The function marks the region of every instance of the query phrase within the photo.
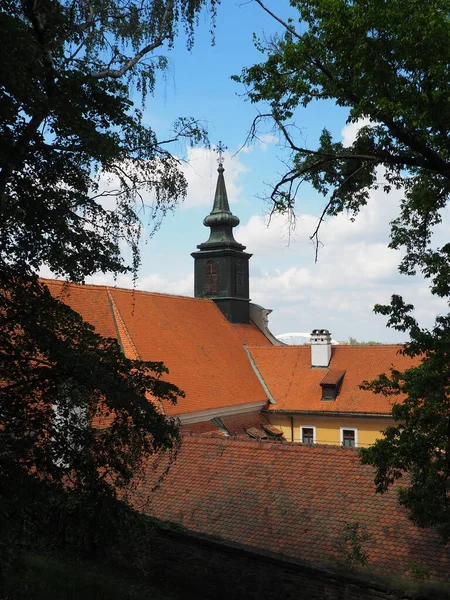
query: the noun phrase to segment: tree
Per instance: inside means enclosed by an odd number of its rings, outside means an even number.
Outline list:
[[[377,345],[381,345],[381,343],[372,340],[364,341],[359,342],[357,339],[350,336],[346,341],[339,342],[340,344],[353,345],[370,346]]]
[[[256,136],[262,120],[271,119],[282,135],[290,155],[285,173],[273,187],[270,197],[274,210],[290,215],[294,213],[298,187],[307,181],[326,198],[323,213],[312,236],[318,249],[321,223],[325,217],[347,211],[354,218],[367,201],[370,191],[380,186],[387,192],[396,189],[403,192],[399,215],[391,224],[390,247],[405,250],[398,270],[408,275],[420,270],[429,281],[432,293],[447,298],[450,291],[450,242],[439,248],[432,247],[432,234],[448,201],[450,189],[450,93],[448,47],[450,40],[450,12],[448,2],[440,0],[424,3],[417,0],[290,0],[290,6],[296,10],[296,19],[283,20],[260,0],[254,1],[283,27],[282,35],[256,43],[266,57],[263,62],[244,70],[237,80],[246,85],[248,98],[253,102],[266,102],[270,108],[255,119],[250,134]],[[410,340],[402,351],[421,364],[405,373],[394,372],[365,387],[386,394],[406,394],[406,400],[394,407],[393,414],[398,426],[387,429],[385,438],[361,453],[363,461],[375,465],[378,491],[383,492],[405,472],[409,473],[409,484],[400,491],[400,502],[408,508],[413,519],[420,526],[436,526],[446,540],[450,535],[450,363],[449,359],[450,315],[438,318],[432,331],[422,329],[410,313],[414,307],[395,294],[389,306],[376,306],[374,310],[387,316],[389,326],[409,334]],[[298,141],[293,120],[299,116],[297,110],[313,102],[328,99],[349,110],[348,122],[363,124],[349,148],[334,140],[327,129],[323,129],[318,146],[312,150]]]
[[[153,92],[158,71],[167,67],[167,59],[154,52],[173,46],[179,27],[183,27],[190,48],[200,10],[210,5],[213,21],[218,0],[56,0],[0,0],[0,24],[4,57],[0,69],[0,264],[0,478],[9,483],[32,476],[55,485],[66,484],[73,493],[114,498],[119,490],[125,487],[140,464],[152,452],[176,447],[179,440],[177,423],[161,414],[148,397],[174,402],[184,392],[161,377],[168,371],[162,363],[127,360],[114,339],[102,339],[79,315],[53,297],[37,277],[42,264],[71,281],[80,282],[96,271],[135,274],[139,264],[138,244],[144,207],[157,228],[159,219],[186,194],[186,182],[176,159],[167,148],[168,142],[183,139],[192,144],[207,140],[204,129],[192,118],[178,118],[170,140],[161,141],[143,119],[142,111],[133,104],[132,93],[144,103],[148,93]],[[108,193],[99,187],[98,173],[109,173],[117,185]],[[123,262],[119,245],[126,240],[134,252],[131,266]],[[143,207],[139,190],[152,190],[154,205]],[[2,495],[1,502],[14,503],[14,496]],[[102,420],[106,427],[91,427]]]

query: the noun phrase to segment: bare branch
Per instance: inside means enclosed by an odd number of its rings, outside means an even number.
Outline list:
[[[282,133],[291,150],[301,154],[315,156],[337,160],[358,160],[369,161],[375,164],[388,164],[403,167],[418,167],[431,168],[427,160],[423,160],[411,154],[394,154],[384,151],[373,155],[356,153],[340,152],[333,153],[313,150],[297,145],[292,138],[285,124],[271,113],[258,114],[254,119],[249,132],[242,147],[246,145],[250,139],[257,137],[256,132],[257,122],[263,119],[270,118],[274,121]]]
[[[358,172],[367,167],[367,164],[363,164],[354,169],[334,191],[329,200],[327,204],[324,208],[319,219],[315,230],[311,236],[310,235],[310,240],[314,243],[315,247],[315,261],[317,264],[318,258],[319,246],[323,245],[322,244],[319,239],[318,235],[321,226],[330,207],[334,201],[335,197],[338,192],[351,178],[355,176]]]
[[[320,160],[309,166],[299,170],[293,169],[284,175],[281,180],[277,182],[272,191],[270,198],[276,207],[279,203],[277,196],[285,197],[285,194],[282,190],[283,186],[289,183],[289,190],[286,194],[289,198],[293,198],[296,196],[291,193],[293,183],[300,179],[296,185],[296,191],[304,179],[302,176],[309,172],[316,170],[321,166],[334,160],[333,158],[325,158],[327,159]]]
[[[146,46],[132,58],[125,63],[121,68],[117,70],[111,69],[106,69],[102,71],[92,74],[91,76],[96,79],[110,78],[114,79],[118,79],[120,78],[137,64],[144,56],[163,44],[167,36],[162,37],[158,37],[155,41],[151,43]]]
[[[267,13],[278,22],[285,27],[287,31],[288,31],[298,39],[301,39],[301,37],[295,30],[295,29],[279,17],[269,9],[265,6],[261,0],[255,0],[261,7]]]

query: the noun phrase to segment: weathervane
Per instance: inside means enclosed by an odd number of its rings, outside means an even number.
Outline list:
[[[222,141],[219,141],[214,151],[218,153],[218,157],[217,160],[220,166],[221,164],[222,166],[224,159],[224,153],[228,148],[228,147],[224,145]]]

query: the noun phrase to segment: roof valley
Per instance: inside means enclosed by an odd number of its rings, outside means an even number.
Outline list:
[[[140,356],[127,329],[124,321],[115,303],[109,288],[107,288],[107,295],[117,333],[118,340],[124,354],[128,358],[134,360],[140,360]]]
[[[125,324],[125,322],[113,298],[109,288],[106,288],[108,300],[111,310],[115,326],[117,333],[117,337],[123,353],[128,359],[135,360],[142,360],[140,355]],[[160,400],[149,393],[145,397],[156,406],[157,410],[165,414],[164,406]]]

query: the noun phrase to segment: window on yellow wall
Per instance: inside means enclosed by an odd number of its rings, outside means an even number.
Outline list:
[[[312,444],[316,443],[316,427],[314,426],[301,426],[300,431],[300,439],[302,443],[308,444]]]
[[[341,437],[341,445],[348,447],[356,447],[358,443],[357,436],[357,429],[353,428],[348,428],[340,427]]]

